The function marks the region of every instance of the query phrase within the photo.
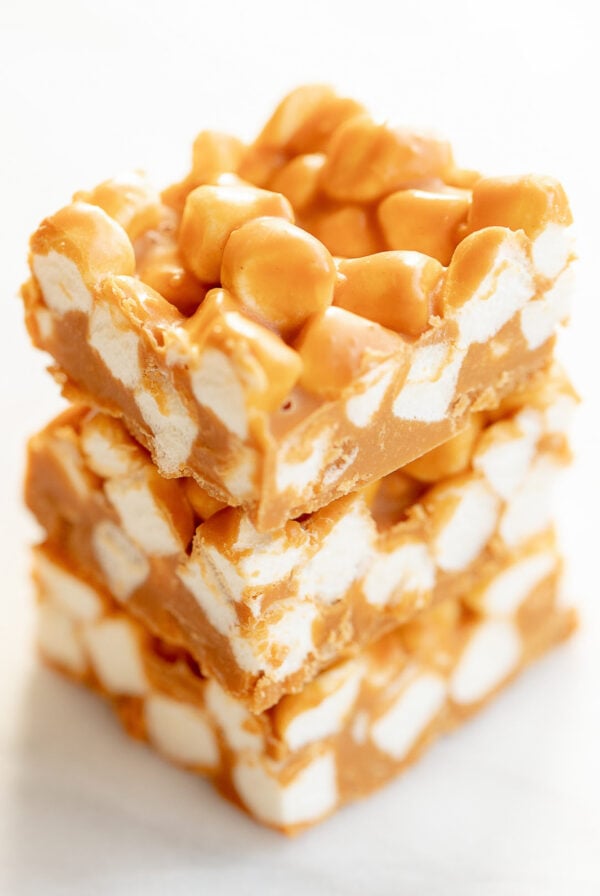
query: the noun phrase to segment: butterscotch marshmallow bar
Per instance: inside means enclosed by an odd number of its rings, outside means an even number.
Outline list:
[[[561,565],[550,534],[517,559],[508,559],[494,575],[482,579],[475,590],[428,611],[373,644],[356,657],[341,662],[320,674],[298,694],[285,697],[269,712],[251,716],[244,704],[228,695],[214,679],[203,678],[190,655],[158,639],[90,582],[76,576],[58,553],[45,549],[36,551],[35,574],[40,594],[38,639],[43,656],[51,664],[109,697],[130,735],[148,740],[168,760],[211,777],[221,792],[261,823],[291,833],[323,819],[343,804],[364,795],[391,779],[417,758],[430,742],[481,707],[528,662],[569,635],[575,624],[573,611],[561,608],[556,599]]]
[[[471,589],[483,574],[523,550],[549,528],[551,484],[569,456],[564,432],[576,397],[557,368],[509,399],[488,419],[479,414],[468,430],[367,490],[340,499],[308,516],[268,534],[260,533],[242,509],[216,505],[192,480],[163,480],[148,456],[117,420],[79,407],[66,412],[31,441],[26,500],[47,533],[50,545],[62,549],[72,568],[102,587],[160,638],[186,649],[207,675],[258,713],[287,693],[297,691],[327,665],[373,641],[426,606]]]
[[[138,175],[113,180],[75,196],[73,202],[43,222],[31,240],[31,279],[23,289],[28,327],[34,343],[55,358],[54,372],[66,394],[122,418],[165,477],[192,477],[218,501],[245,509],[259,532],[274,530],[405,465],[468,426],[470,412],[490,408],[549,360],[556,324],[567,316],[571,277],[570,210],[561,185],[545,177],[490,178],[457,169],[448,144],[435,137],[375,122],[360,105],[321,87],[307,87],[287,96],[254,143],[246,147],[230,136],[203,131],[196,139],[191,174],[160,195]]]

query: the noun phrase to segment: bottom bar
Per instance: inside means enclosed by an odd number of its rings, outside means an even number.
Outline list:
[[[46,546],[35,550],[35,576],[39,593],[39,645],[46,661],[109,697],[130,735],[148,740],[162,755],[179,764],[212,777],[220,791],[260,822],[291,834],[326,817],[346,802],[366,794],[393,778],[420,755],[429,743],[481,707],[528,662],[571,634],[576,624],[575,611],[558,606],[561,564],[551,530],[511,558],[461,600],[448,600],[392,632],[356,656],[321,673],[298,694],[285,696],[273,709],[254,716],[211,679],[203,678],[190,655],[156,638],[99,589],[72,573],[57,553]]]

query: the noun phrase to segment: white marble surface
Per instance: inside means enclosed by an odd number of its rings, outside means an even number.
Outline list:
[[[598,510],[600,461],[598,231],[598,140],[594,94],[600,79],[593,12],[590,2],[419,3],[369,2],[219,2],[11,2],[0,6],[1,197],[0,222],[2,314],[0,484],[2,599],[0,658],[0,893],[12,896],[155,894],[393,894],[463,896],[586,896],[600,893],[600,620],[598,584]],[[562,340],[561,351],[585,400],[575,428],[576,463],[557,499],[559,522],[570,563],[570,591],[583,612],[578,638],[533,669],[480,718],[434,747],[420,764],[387,789],[296,840],[287,841],[252,824],[217,797],[206,783],[172,769],[123,735],[101,702],[38,667],[32,652],[32,595],[27,579],[27,545],[37,534],[19,499],[25,438],[61,407],[56,388],[43,371],[45,360],[28,345],[15,292],[23,276],[27,236],[42,216],[64,202],[72,191],[130,166],[143,165],[163,180],[183,173],[190,138],[204,125],[242,129],[248,136],[284,90],[304,80],[328,80],[405,122],[434,125],[454,139],[460,160],[495,172],[540,171],[558,175],[569,190],[579,225],[580,277],[572,329]]]

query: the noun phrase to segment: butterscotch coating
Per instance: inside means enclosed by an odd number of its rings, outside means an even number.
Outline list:
[[[134,241],[146,231],[159,225],[162,215],[162,206],[159,194],[144,176],[138,172],[131,173],[104,181],[90,191],[80,191],[74,194],[73,201],[87,203],[98,206],[123,227],[130,239]]]
[[[218,284],[224,247],[232,231],[254,218],[267,215],[293,221],[294,213],[288,200],[280,194],[249,186],[248,185],[201,185],[188,195],[184,209],[179,238],[180,249],[187,267],[205,284]]]
[[[382,249],[374,220],[374,215],[368,208],[354,205],[346,205],[339,208],[318,211],[307,220],[307,228],[324,243],[333,255],[344,258],[356,258],[372,254]]]
[[[326,85],[304,85],[292,91],[282,100],[256,140],[257,146],[274,148],[292,155],[320,152],[326,149],[333,133],[346,121],[366,112],[364,108],[357,100],[338,96],[332,88]]]
[[[208,292],[203,304],[185,323],[185,327],[195,345],[202,350],[215,350],[231,362],[245,384],[247,399],[251,407],[258,409],[277,410],[287,397],[299,378],[302,364],[299,355],[270,329],[251,319],[241,312],[234,296],[223,289],[216,288]]]
[[[438,446],[404,467],[403,471],[421,482],[432,483],[444,478],[464,472],[470,466],[475,442],[481,431],[484,424],[484,415],[473,413],[466,428],[455,436]]]
[[[159,293],[185,315],[191,314],[201,303],[207,290],[191,272],[185,268],[177,242],[172,238],[158,238],[154,244],[148,247],[138,262],[137,273],[140,279]]]
[[[461,306],[473,296],[493,268],[495,259],[503,252],[509,257],[519,252],[526,253],[527,241],[523,233],[515,233],[505,227],[491,226],[471,234],[460,242],[454,253],[446,274],[442,298],[442,308],[444,312]]]
[[[431,315],[436,312],[435,306],[445,269],[436,259],[416,252],[390,252],[379,253],[362,258],[342,260],[338,262],[338,277],[333,304],[401,333],[416,338],[427,329]]]
[[[334,398],[364,372],[388,358],[398,356],[398,369],[402,370],[402,360],[406,347],[401,337],[365,319],[342,308],[332,306],[311,319],[298,338],[295,345],[303,364],[300,384],[308,391],[325,399]]]
[[[183,486],[186,497],[194,511],[201,520],[206,520],[225,507],[227,505],[213,497],[193,479],[184,479]]]
[[[244,144],[237,137],[221,132],[210,130],[204,130],[199,133],[194,141],[192,151],[192,165],[191,178],[196,184],[209,183],[222,174],[236,172],[241,160],[244,150]]]
[[[78,201],[60,210],[54,215],[44,220],[31,239],[30,247],[33,256],[48,256],[53,250],[66,256],[75,264],[83,280],[90,286],[106,274],[131,275],[135,274],[135,258],[132,245],[124,229],[103,210],[98,206]]]
[[[85,195],[108,208],[114,221],[100,207],[80,202],[51,219],[58,224],[49,242],[47,221],[32,242],[32,278],[23,289],[27,325],[36,345],[54,356],[53,372],[67,394],[121,416],[166,476],[193,476],[227,504],[244,506],[261,532],[279,526],[413,460],[463,428],[471,408],[487,410],[549,359],[556,325],[567,318],[572,250],[569,212],[552,180],[539,178],[489,179],[456,167],[445,144],[421,134],[411,135],[370,119],[350,101],[337,98],[329,88],[308,87],[285,99],[257,140],[248,147],[226,134],[199,133],[188,175],[161,195],[160,221],[128,212],[131,189],[119,179],[110,183],[111,208],[105,200],[106,184]],[[330,295],[315,288],[300,262],[287,283],[275,264],[259,259],[230,275],[225,292],[231,307],[211,320],[207,295],[220,281],[222,254],[232,232],[232,248],[246,224],[258,216],[291,221],[322,244],[340,263],[336,310],[355,319],[348,348],[333,330],[339,318],[327,314]],[[420,263],[405,271],[408,292],[399,303],[393,276],[388,294],[382,280],[364,273],[382,263],[376,253],[420,252]],[[397,351],[370,366],[370,340],[375,328],[396,339]],[[524,221],[518,205],[529,192],[539,203],[537,223]],[[249,283],[261,267],[268,286],[254,295]],[[204,226],[194,207],[197,197],[207,197]],[[157,198],[140,191],[142,207],[152,210]],[[462,214],[475,187],[474,212],[465,221]],[[137,267],[132,264],[130,237],[143,226],[149,225],[133,242]],[[471,233],[469,228],[485,221],[492,225]],[[297,234],[296,245],[306,246],[307,234]],[[81,216],[88,217],[89,233],[85,235]],[[317,313],[305,299],[316,298]],[[432,289],[422,279],[429,271]]]
[[[516,230],[522,230],[532,239],[538,236],[550,222],[569,227],[573,220],[566,195],[560,183],[552,178],[534,175],[509,177],[487,177],[479,179],[473,189],[473,202],[468,224],[469,230],[476,231],[488,226],[501,226]]]
[[[438,259],[442,264],[447,265],[459,240],[459,228],[466,220],[469,211],[470,197],[469,191],[435,192],[411,189],[398,191],[387,197],[379,206],[377,215],[386,243],[386,248],[418,251]]]
[[[452,153],[448,143],[430,135],[377,123],[367,115],[355,117],[337,129],[329,145],[327,162],[323,171],[322,183],[324,191],[329,197],[346,202],[368,202],[377,200],[390,193],[416,181],[438,178],[443,179],[452,164]]]
[[[308,233],[281,218],[261,217],[248,222],[231,234],[224,251],[221,272],[221,282],[251,315],[273,327],[284,336],[292,335],[313,315],[323,311],[332,302],[336,277],[335,265],[332,257],[324,245]]]
[[[321,171],[325,162],[325,155],[320,153],[297,155],[275,174],[269,186],[275,191],[281,193],[288,199],[297,213],[302,211],[316,200],[319,190],[319,183]]]

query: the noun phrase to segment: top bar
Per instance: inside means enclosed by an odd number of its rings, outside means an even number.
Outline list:
[[[31,239],[31,279],[22,289],[33,343],[52,354],[57,364],[53,371],[66,393],[122,418],[166,477],[192,476],[217,500],[247,509],[258,529],[265,532],[384,476],[429,451],[465,427],[473,410],[489,409],[550,359],[555,325],[567,316],[571,279],[570,211],[561,185],[546,177],[488,178],[455,167],[449,145],[435,137],[374,122],[357,102],[336,96],[328,87],[301,87],[284,99],[255,142],[247,147],[230,136],[205,131],[196,138],[191,174],[159,195],[138,175],[107,181],[44,221]]]

